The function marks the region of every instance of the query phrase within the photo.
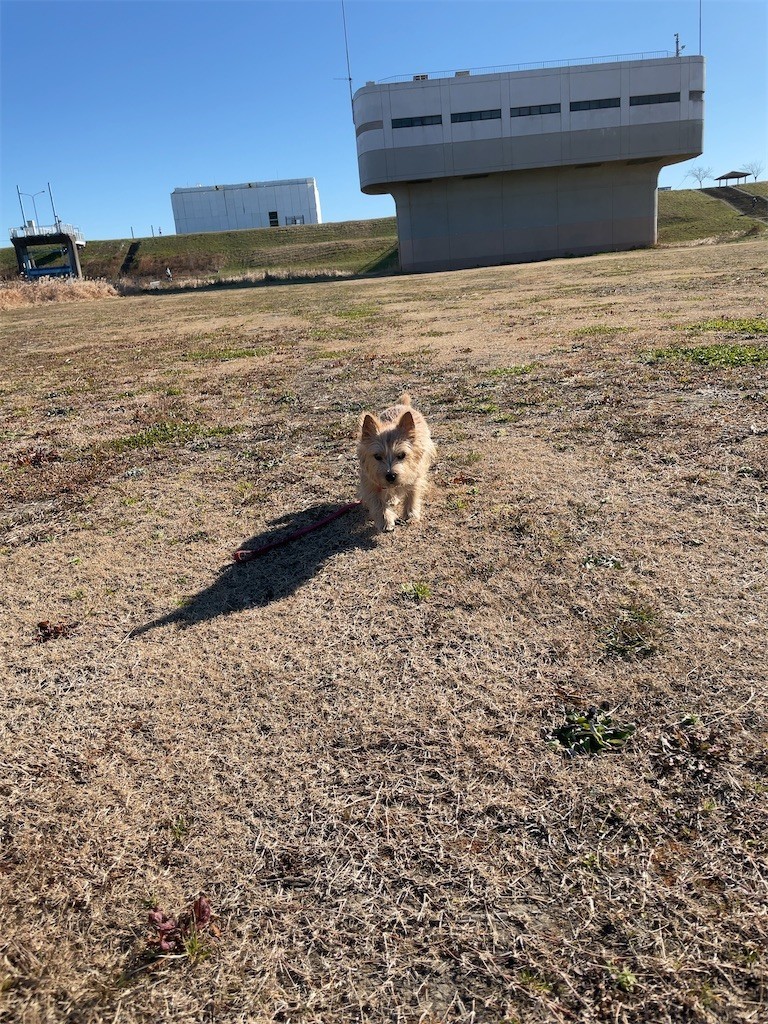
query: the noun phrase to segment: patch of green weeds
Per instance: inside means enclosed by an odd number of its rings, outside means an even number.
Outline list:
[[[768,347],[739,344],[720,344],[692,347],[673,346],[665,349],[656,349],[647,356],[650,362],[668,361],[687,362],[716,369],[746,366],[757,366],[768,362]]]
[[[208,958],[212,955],[212,949],[210,945],[195,927],[183,939],[184,949],[187,956],[192,963],[198,963]]]
[[[760,962],[762,958],[761,951],[757,948],[749,946],[744,948],[738,958],[743,965],[748,966],[752,966]]]
[[[247,481],[244,481],[237,484],[236,489],[238,503],[242,506],[250,506],[257,505],[264,501],[268,493],[263,489],[259,489],[253,484]]]
[[[762,316],[743,318],[730,318],[726,317],[714,318],[688,325],[678,325],[677,329],[697,333],[704,333],[710,331],[730,331],[750,335],[768,335],[768,317]]]
[[[582,857],[582,863],[585,868],[593,871],[597,871],[601,869],[601,861],[599,853],[592,852]]]
[[[271,353],[272,349],[255,347],[242,347],[240,348],[217,348],[192,351],[186,354],[184,358],[191,361],[226,361],[241,358],[249,358],[265,356]]]
[[[143,431],[107,442],[106,447],[117,452],[123,452],[154,447],[158,445],[172,443],[185,443],[193,439],[226,436],[234,433],[236,428],[232,427],[215,427],[207,428],[181,421],[166,421],[152,426]]]
[[[638,982],[637,976],[627,967],[619,969],[615,966],[611,966],[610,969],[612,978],[616,986],[622,991],[626,993],[632,993]]]
[[[178,815],[173,821],[169,823],[169,831],[175,842],[179,843],[183,841],[190,832],[191,824],[188,818],[183,815]]]
[[[108,442],[108,447],[116,451],[121,452],[152,447],[156,445],[172,442],[184,442],[197,435],[199,429],[191,424],[182,422],[163,422],[131,435]]]
[[[314,360],[336,360],[350,357],[349,353],[342,350],[327,349],[311,353],[310,358]]]
[[[529,364],[512,365],[507,367],[497,367],[487,371],[487,376],[494,378],[506,378],[523,376],[533,372],[537,364],[531,363]]]
[[[475,465],[482,461],[483,455],[476,451],[469,451],[464,453],[458,453],[451,456],[451,461],[452,461],[460,465],[468,466]]]
[[[604,337],[626,332],[632,329],[626,326],[606,324],[593,324],[591,325],[577,328],[571,332],[574,337]]]
[[[658,616],[654,609],[646,605],[634,603],[621,607],[613,621],[603,634],[602,645],[606,655],[629,661],[643,659],[652,655],[659,649],[656,640],[658,628]]]
[[[466,511],[469,507],[469,503],[464,496],[457,495],[448,497],[448,503],[449,507],[456,511]]]
[[[566,712],[565,723],[545,734],[550,747],[561,749],[570,756],[601,753],[607,750],[615,750],[623,746],[636,730],[636,726],[632,724],[622,726],[614,723],[612,718],[607,712],[607,707],[603,704],[600,709],[592,707],[586,713],[575,710]]]
[[[351,320],[366,319],[378,316],[380,313],[380,309],[374,305],[365,304],[337,309],[332,311],[334,316],[343,319]]]
[[[711,1010],[721,1003],[721,998],[714,987],[707,982],[703,982],[699,991],[699,997],[704,1007]]]
[[[519,980],[522,985],[531,990],[542,993],[548,993],[552,991],[552,984],[543,978],[537,972],[526,969],[522,969],[519,974]]]
[[[403,584],[401,588],[401,592],[406,599],[419,603],[429,600],[432,596],[432,590],[428,583],[421,581],[415,581],[411,583]]]

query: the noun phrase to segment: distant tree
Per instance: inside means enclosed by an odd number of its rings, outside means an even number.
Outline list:
[[[759,176],[763,170],[765,165],[761,162],[757,160],[754,160],[743,165],[743,169],[754,176],[754,180],[757,181]]]
[[[699,188],[703,188],[704,181],[712,178],[713,172],[712,167],[705,167],[701,165],[696,165],[690,169],[686,177],[691,177],[698,182]]]

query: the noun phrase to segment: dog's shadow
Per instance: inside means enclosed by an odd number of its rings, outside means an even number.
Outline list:
[[[138,627],[131,632],[130,637],[137,637],[155,628],[176,623],[181,629],[221,616],[251,608],[262,607],[291,594],[313,577],[329,557],[354,548],[371,548],[375,546],[374,533],[363,506],[358,506],[336,520],[267,553],[253,560],[223,567],[214,583],[188,600],[183,606]],[[251,550],[282,541],[293,533],[322,520],[336,510],[339,506],[320,504],[297,513],[292,513],[273,521],[269,530],[242,543],[239,548]]]

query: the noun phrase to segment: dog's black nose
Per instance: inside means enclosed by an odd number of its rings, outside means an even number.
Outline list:
[[[386,474],[386,479],[389,483],[393,483],[397,480],[397,474],[390,470]]]

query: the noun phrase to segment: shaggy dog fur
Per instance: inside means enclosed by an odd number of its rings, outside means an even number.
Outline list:
[[[402,504],[401,520],[418,521],[421,517],[423,499],[428,483],[428,471],[437,454],[427,423],[423,415],[411,405],[410,395],[404,393],[397,404],[376,415],[367,412],[361,416],[357,451],[360,469],[360,498],[369,510],[378,530],[391,532],[394,528]]]

